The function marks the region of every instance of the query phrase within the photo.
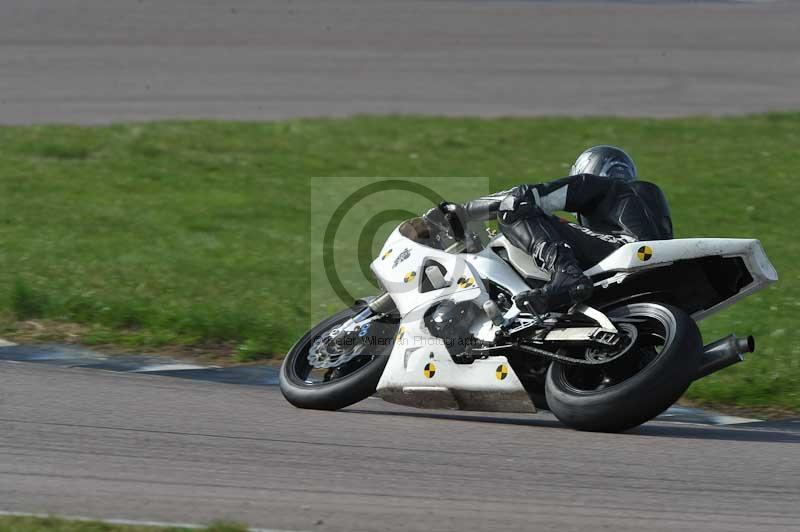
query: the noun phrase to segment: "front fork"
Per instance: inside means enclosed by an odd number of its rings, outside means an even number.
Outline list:
[[[366,303],[366,307],[354,317],[348,320],[335,329],[331,331],[330,336],[335,337],[342,333],[346,333],[359,324],[379,315],[389,314],[396,309],[395,303],[387,292],[383,292],[380,296],[364,298],[357,301],[357,303],[361,302]]]

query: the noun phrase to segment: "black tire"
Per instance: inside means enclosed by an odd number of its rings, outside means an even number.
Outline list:
[[[362,356],[349,363],[359,366],[348,374],[330,381],[312,384],[304,380],[298,373],[297,368],[303,368],[309,348],[315,339],[335,326],[354,316],[365,307],[359,306],[342,311],[323,321],[307,332],[290,350],[282,363],[279,378],[281,392],[290,403],[298,408],[324,410],[337,410],[351,405],[371,396],[374,392],[388,360],[388,351],[391,350],[392,342],[368,356]],[[387,323],[383,330],[392,337],[397,329],[397,324]]]
[[[601,371],[596,368],[579,368],[554,362],[548,370],[545,387],[548,406],[557,418],[566,425],[579,430],[609,432],[619,432],[635,427],[655,417],[671,406],[686,390],[691,383],[699,365],[703,347],[700,333],[694,320],[681,309],[666,304],[638,303],[614,309],[607,314],[612,318],[638,317],[650,323],[661,323],[664,327],[664,342],[660,353],[654,348],[642,347],[641,353],[649,353],[650,360],[626,363],[645,367],[633,367],[625,371],[634,371],[632,375],[610,385],[603,383],[596,389],[586,389],[574,383],[590,380],[579,372]],[[630,352],[621,357],[621,361],[637,352]],[[645,327],[640,323],[637,328]]]

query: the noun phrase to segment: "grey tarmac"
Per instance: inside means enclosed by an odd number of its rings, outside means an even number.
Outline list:
[[[800,108],[800,1],[666,1],[394,0],[137,0],[7,0],[0,3],[0,123],[105,123],[114,121],[199,118],[256,120],[380,113],[495,116],[582,115],[662,116],[745,113]]]
[[[207,522],[214,519],[231,519],[266,528],[296,530],[588,530],[798,530],[800,524],[800,433],[796,423],[759,423],[721,427],[653,422],[624,435],[597,434],[568,431],[547,415],[505,415],[413,410],[370,399],[341,412],[302,411],[285,403],[276,386],[241,386],[149,375],[6,361],[0,361],[0,510],[174,522]]]

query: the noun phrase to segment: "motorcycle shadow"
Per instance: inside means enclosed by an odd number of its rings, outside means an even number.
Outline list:
[[[477,414],[473,412],[456,412],[406,411],[398,411],[394,410],[390,411],[358,409],[349,408],[340,411],[348,413],[384,416],[392,416],[433,419],[482,423],[514,425],[537,427],[544,427],[560,429],[569,429],[555,419],[538,417],[524,418],[515,418],[495,417],[490,414],[486,415]]]
[[[662,438],[674,438],[744,442],[783,443],[800,443],[800,433],[771,430],[767,427],[744,428],[728,426],[695,425],[657,421],[648,423],[622,433],[626,435]],[[567,430],[573,431],[553,418],[547,418],[537,415],[530,418],[511,418],[462,412],[388,411],[347,408],[339,412],[365,415],[392,416],[466,422],[473,423],[510,425]]]
[[[796,433],[768,429],[760,427],[744,428],[729,426],[706,426],[659,423],[649,423],[626,432],[629,434],[650,437],[659,437],[714,440],[742,442],[781,443],[800,443],[800,434]]]

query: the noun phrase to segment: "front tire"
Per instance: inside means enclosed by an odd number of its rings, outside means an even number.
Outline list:
[[[369,397],[375,392],[379,380],[388,361],[388,355],[394,342],[386,341],[378,344],[376,348],[368,347],[366,354],[357,357],[336,369],[321,382],[313,382],[310,375],[313,370],[308,362],[308,352],[315,340],[359,313],[365,307],[357,306],[342,311],[323,321],[310,330],[290,349],[281,366],[279,377],[281,392],[290,403],[298,408],[322,410],[337,410],[351,405]],[[380,322],[380,337],[385,340],[393,338],[398,325],[390,322]]]
[[[637,327],[639,335],[630,351],[607,366],[594,367],[567,365],[555,362],[549,368],[545,385],[547,403],[557,418],[566,425],[579,430],[610,432],[618,432],[635,427],[657,416],[678,400],[691,383],[699,365],[703,347],[701,337],[695,321],[682,310],[671,305],[651,303],[639,303],[613,309],[607,315],[614,320],[628,320]]]

